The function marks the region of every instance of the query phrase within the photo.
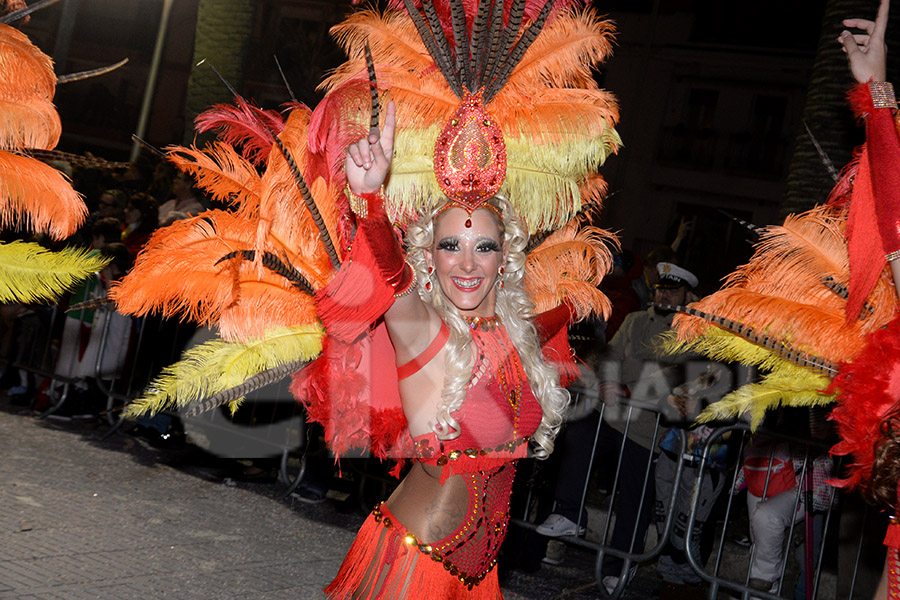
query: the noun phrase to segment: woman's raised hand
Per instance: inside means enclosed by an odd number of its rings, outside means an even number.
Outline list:
[[[847,19],[843,21],[843,25],[848,28],[857,28],[866,32],[862,34],[852,34],[847,30],[843,30],[838,39],[848,57],[852,74],[858,83],[865,83],[871,80],[876,82],[885,81],[886,77],[886,57],[887,49],[885,41],[885,33],[888,19],[889,7],[889,0],[881,0],[877,16],[875,22],[864,19]]]
[[[347,182],[351,190],[357,194],[378,192],[385,180],[391,164],[396,120],[396,109],[392,100],[387,106],[383,132],[373,127],[368,136],[349,146],[345,163]]]

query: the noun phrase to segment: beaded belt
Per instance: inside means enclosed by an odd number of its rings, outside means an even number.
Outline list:
[[[402,539],[403,543],[408,546],[417,548],[419,552],[429,557],[435,562],[442,563],[444,568],[451,575],[456,578],[470,590],[481,582],[494,567],[498,559],[493,559],[484,573],[476,576],[466,575],[447,558],[443,556],[429,544],[421,543],[414,534],[407,531]],[[372,511],[375,521],[389,530],[393,529],[395,525],[391,518],[383,513],[381,509],[384,502],[380,502]]]

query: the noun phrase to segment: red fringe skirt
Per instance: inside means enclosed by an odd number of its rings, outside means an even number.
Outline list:
[[[447,570],[442,562],[434,560],[415,545],[406,541],[407,531],[389,511],[383,503],[379,508],[382,518],[377,521],[374,512],[366,519],[345,558],[335,579],[323,591],[332,600],[368,600],[424,598],[436,600],[503,600],[495,568],[477,585],[470,589]]]

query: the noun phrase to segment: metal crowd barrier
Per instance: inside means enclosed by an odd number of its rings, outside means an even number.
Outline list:
[[[119,415],[124,405],[138,398],[151,380],[166,366],[178,360],[186,344],[199,343],[213,335],[202,330],[193,331],[193,326],[152,317],[135,319],[118,314],[108,306],[94,310],[92,327],[86,338],[80,322],[91,315],[84,308],[68,314],[54,305],[44,339],[34,339],[30,343],[42,351],[29,353],[30,360],[6,360],[9,365],[46,381],[46,391],[50,398],[50,405],[39,417],[46,418],[59,413],[66,403],[72,401],[72,390],[91,379],[102,396],[103,413],[110,426],[103,439],[117,433],[126,421]],[[237,414],[232,417],[225,408],[186,418],[176,412],[167,413],[168,418],[181,418],[185,430],[207,452],[227,458],[279,458],[279,476],[287,488],[281,496],[286,496],[295,490],[305,471],[306,426],[303,409],[288,392],[288,379],[249,394]]]
[[[654,542],[650,534],[637,551],[625,552],[611,547],[611,525],[620,509],[617,496],[623,477],[634,477],[635,473],[623,473],[621,452],[625,444],[623,436],[612,485],[601,502],[610,509],[600,513],[602,523],[597,531],[588,530],[587,537],[567,536],[556,538],[567,545],[586,548],[596,553],[593,575],[601,597],[620,598],[638,597],[627,593],[628,573],[633,566],[653,566],[673,534],[673,511],[677,503],[682,477],[692,477],[690,511],[684,530],[684,552],[691,569],[706,585],[706,598],[791,599],[870,598],[880,574],[881,562],[874,558],[866,573],[867,583],[861,584],[861,558],[865,550],[877,550],[881,543],[878,533],[866,534],[865,527],[855,527],[855,539],[837,542],[840,521],[860,518],[847,509],[841,514],[836,487],[819,495],[827,495],[827,510],[798,512],[805,497],[805,506],[812,506],[812,491],[808,489],[815,456],[828,457],[829,443],[760,430],[752,436],[771,441],[772,450],[766,463],[763,501],[772,500],[768,495],[773,468],[775,448],[778,443],[789,444],[795,456],[803,456],[794,472],[799,485],[783,493],[789,495],[791,517],[783,532],[781,564],[772,590],[759,589],[751,584],[750,570],[757,544],[747,540],[748,549],[735,543],[749,528],[750,513],[739,506],[745,492],[733,490],[743,465],[746,445],[751,436],[748,424],[738,422],[723,425],[713,430],[701,445],[694,468],[687,470],[684,460],[678,461],[672,485],[672,497],[665,499],[665,519]],[[715,533],[708,561],[699,556],[695,528],[701,489],[706,479],[712,476],[711,451],[723,443],[728,443],[730,456],[727,470],[719,474],[725,482],[717,504],[705,525]],[[589,464],[590,472],[603,465],[596,454],[596,440],[609,410],[599,399],[596,390],[570,388],[579,415],[594,410],[600,413]],[[654,420],[653,446],[656,450],[665,422],[659,411],[647,405],[626,407],[625,437],[640,411]],[[522,509],[513,515],[512,524],[534,531],[540,524],[535,518],[538,502],[532,482]],[[604,589],[601,569],[606,556],[617,556],[624,560],[617,586],[607,595]],[[795,590],[793,584],[799,577],[794,551],[802,551],[813,567],[803,573],[804,585]],[[581,515],[587,506],[596,512],[598,506],[590,507],[589,497],[599,495],[590,487],[592,478],[587,477],[581,496]],[[879,519],[878,511],[866,509],[860,517],[863,523]],[[685,430],[677,429],[682,456],[687,456]],[[649,487],[654,485],[652,479],[644,484],[642,503],[652,497]],[[834,563],[837,552],[840,577],[833,567],[826,569],[826,563]],[[840,475],[840,464],[833,464],[833,476]],[[839,494],[846,498],[856,501],[852,494]],[[577,526],[584,525],[579,517]]]

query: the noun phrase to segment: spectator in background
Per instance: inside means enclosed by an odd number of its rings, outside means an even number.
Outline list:
[[[119,174],[116,178],[118,183],[116,187],[124,192],[126,196],[133,193],[143,192],[148,189],[150,177],[146,163],[140,162],[130,164],[123,173]]]
[[[579,420],[567,421],[555,445],[561,462],[554,491],[556,510],[536,530],[539,534],[554,537],[584,534],[587,515],[581,502],[588,481],[592,445],[601,459],[612,460],[621,449],[618,497],[613,504],[616,516],[610,546],[622,552],[639,553],[643,550],[646,532],[653,512],[656,421],[656,412],[668,405],[667,400],[673,388],[684,381],[682,365],[691,355],[664,355],[658,344],[662,335],[671,329],[674,313],[654,307],[629,314],[608,345],[600,372],[599,397],[607,405],[602,420],[597,410]],[[661,302],[674,305],[682,304],[689,289],[697,286],[698,280],[691,272],[669,263],[659,263],[658,297]],[[601,566],[602,582],[608,593],[613,593],[624,576],[626,586],[636,573],[636,565],[626,569],[622,558],[608,555]]]
[[[674,264],[675,258],[675,252],[668,246],[659,246],[647,254],[643,262],[643,271],[640,277],[634,279],[632,283],[633,289],[638,297],[640,303],[639,309],[644,310],[653,302],[654,298],[655,287],[659,280],[658,267],[658,263],[669,263]]]
[[[151,236],[158,224],[158,205],[155,199],[144,192],[130,195],[125,210],[125,228],[120,239],[132,256],[136,256],[138,252]]]
[[[156,200],[159,205],[168,200],[172,189],[172,184],[176,174],[176,168],[169,162],[165,160],[161,160],[156,165],[153,172],[153,179],[147,192]]]
[[[112,218],[102,218],[93,224],[91,230],[92,242],[91,247],[98,250],[102,249],[109,244],[121,242],[123,229],[123,225],[118,219]]]
[[[159,207],[159,226],[165,226],[178,219],[199,214],[204,209],[194,188],[193,180],[189,174],[181,172],[173,179],[170,198]]]
[[[612,311],[606,323],[605,338],[610,340],[615,334],[628,314],[645,308],[634,289],[634,282],[641,277],[641,264],[632,251],[624,249],[622,252],[614,255],[614,264],[612,272],[604,278],[601,287],[603,291],[612,303]]]
[[[124,209],[126,205],[127,196],[123,191],[116,189],[108,189],[101,194],[98,203],[97,211],[92,215],[95,219],[112,218],[120,220],[124,220]]]

